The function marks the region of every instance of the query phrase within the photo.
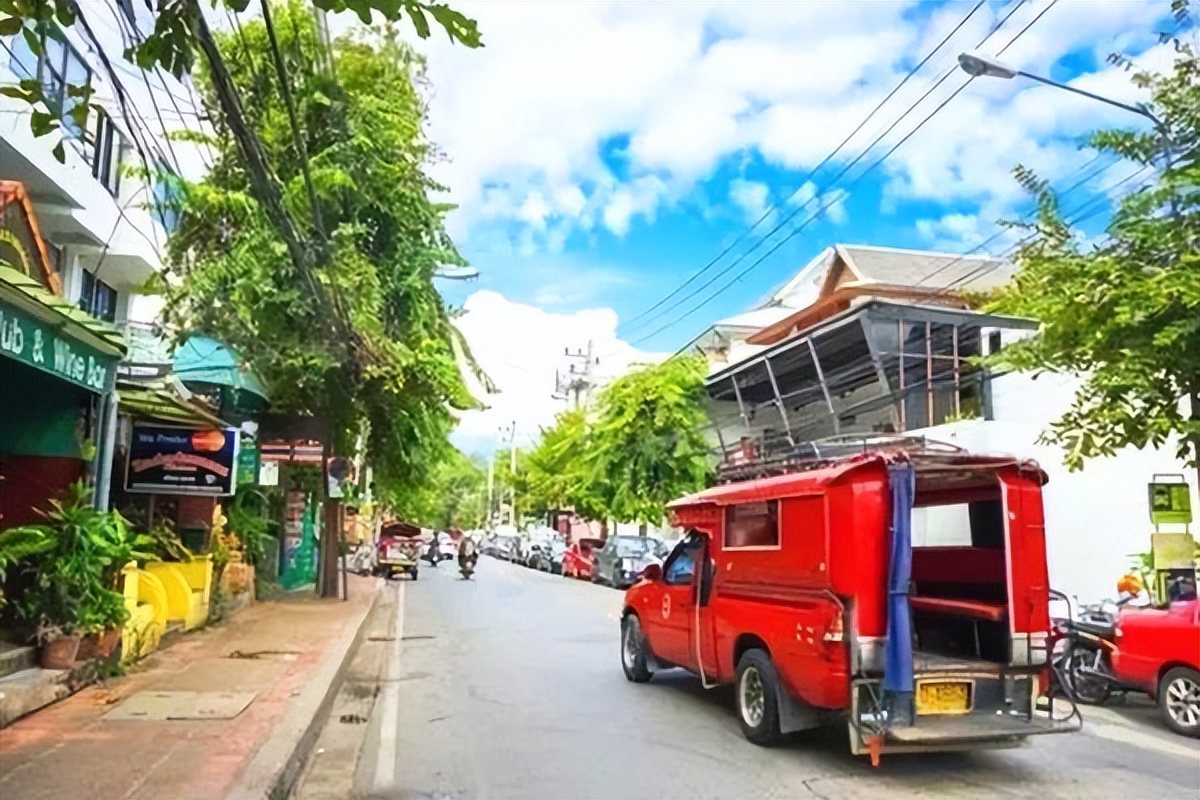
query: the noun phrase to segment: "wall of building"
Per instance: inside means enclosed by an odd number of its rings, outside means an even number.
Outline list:
[[[1129,568],[1132,554],[1148,551],[1153,527],[1149,520],[1147,485],[1158,473],[1182,474],[1191,486],[1193,509],[1200,509],[1195,472],[1175,458],[1173,444],[1159,450],[1127,448],[1113,457],[1089,460],[1082,471],[1070,473],[1064,465],[1062,447],[1037,443],[1042,432],[1068,407],[1081,380],[1069,376],[1010,374],[993,381],[994,421],[968,420],[915,432],[977,452],[1006,453],[1036,460],[1050,477],[1044,492],[1048,558],[1052,587],[1089,603],[1114,596],[1116,580]],[[962,511],[947,509],[922,512],[914,522],[914,542],[933,544],[961,543]]]

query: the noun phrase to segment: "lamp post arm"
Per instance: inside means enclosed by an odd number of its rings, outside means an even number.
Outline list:
[[[1163,136],[1167,137],[1165,125],[1159,118],[1145,108],[1124,103],[1034,74],[1023,71],[1017,71],[1017,75],[1048,85],[1074,93],[1128,111],[1138,114],[1149,119]]]

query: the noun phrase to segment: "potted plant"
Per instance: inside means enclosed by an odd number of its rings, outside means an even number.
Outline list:
[[[72,668],[76,662],[82,638],[78,632],[69,632],[43,618],[39,623],[34,637],[39,647],[39,666],[44,669],[63,670]]]
[[[89,642],[84,652],[85,659],[106,648],[110,654],[120,636],[120,628],[128,618],[122,594],[117,591],[123,567],[131,561],[149,558],[139,549],[149,542],[148,537],[132,533],[125,519],[116,511],[99,511],[91,506],[91,491],[80,480],[66,489],[61,499],[51,500],[51,510],[43,513],[44,523],[22,528],[27,531],[36,531],[53,540],[54,545],[30,561],[37,571],[34,584],[26,590],[18,605],[23,616],[38,626],[35,636],[46,658],[57,665],[63,663],[73,640],[89,634]],[[70,662],[79,658],[77,640]]]

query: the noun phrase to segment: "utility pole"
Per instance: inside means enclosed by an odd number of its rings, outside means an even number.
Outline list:
[[[489,459],[487,477],[487,499],[485,524],[488,530],[491,530],[494,521],[493,510],[495,470],[495,452],[494,448]]]
[[[556,391],[553,396],[557,399],[572,400],[574,410],[586,406],[590,398],[590,392],[594,386],[592,368],[599,363],[599,358],[593,355],[594,342],[589,339],[586,350],[580,349],[572,353],[569,348],[564,348],[564,356],[571,361],[565,374],[556,371]]]

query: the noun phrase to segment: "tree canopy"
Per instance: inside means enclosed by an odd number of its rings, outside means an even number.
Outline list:
[[[1148,109],[1162,122],[1151,131],[1105,130],[1090,136],[1089,146],[1154,171],[1148,185],[1122,198],[1101,242],[1091,245],[1064,219],[1055,195],[1046,182],[1020,166],[1016,176],[1038,201],[1038,215],[1016,257],[1019,268],[1014,282],[992,300],[993,310],[1038,319],[1042,325],[1037,335],[1008,347],[994,360],[1001,366],[1021,370],[1075,372],[1085,378],[1069,410],[1043,437],[1065,447],[1068,467],[1079,469],[1088,458],[1113,454],[1123,446],[1160,446],[1175,440],[1179,457],[1197,466],[1200,443],[1200,141],[1200,63],[1191,47],[1177,40],[1174,68],[1168,75],[1134,71],[1132,82],[1151,91]]]
[[[453,455],[447,436],[455,421],[452,410],[472,407],[453,352],[456,334],[432,279],[438,265],[463,262],[442,227],[448,206],[433,203],[428,195],[439,187],[423,172],[432,152],[423,135],[425,105],[414,84],[422,78],[422,62],[388,28],[333,42],[330,67],[323,67],[322,46],[304,3],[275,7],[279,48],[294,109],[286,107],[284,86],[264,62],[272,44],[263,21],[250,22],[237,34],[218,34],[216,39],[242,102],[245,119],[261,143],[291,209],[311,208],[309,246],[326,250],[310,274],[298,269],[279,233],[256,198],[243,158],[218,118],[215,165],[201,183],[183,186],[181,227],[169,241],[169,273],[177,278],[166,309],[169,319],[185,330],[201,330],[235,347],[267,383],[276,408],[320,417],[345,453],[359,432],[367,433],[368,452],[383,494],[398,494],[427,478],[433,466]],[[213,76],[207,68],[200,73],[200,87],[215,103]],[[303,136],[293,136],[292,109]]]

